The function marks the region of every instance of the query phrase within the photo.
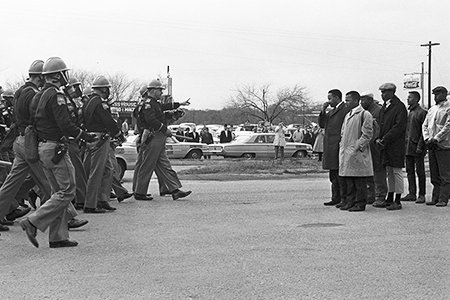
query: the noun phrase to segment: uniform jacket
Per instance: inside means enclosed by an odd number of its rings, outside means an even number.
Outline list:
[[[339,176],[350,177],[366,177],[373,176],[372,158],[369,144],[373,133],[373,119],[371,114],[363,109],[362,106],[358,106],[350,111],[345,117],[341,131],[341,138],[339,150]]]
[[[381,138],[385,145],[383,149],[381,149],[381,163],[385,166],[400,168],[404,167],[405,151],[405,138],[407,118],[407,111],[405,106],[395,94],[391,100],[391,104],[387,107],[383,106],[381,110],[380,121],[379,125],[380,129],[379,138]]]
[[[120,130],[112,116],[109,105],[107,103],[103,102],[100,96],[94,93],[92,93],[83,108],[83,117],[86,130],[92,132],[97,132],[108,133],[112,135],[112,136],[116,136],[120,134]]]
[[[425,120],[422,127],[423,136],[424,140],[428,140],[432,138],[436,139],[438,142],[438,147],[442,149],[450,149],[450,101],[446,100],[437,105],[432,106],[429,110]]]
[[[417,156],[425,154],[425,145],[422,132],[422,126],[428,112],[419,106],[421,105],[417,105],[409,108],[410,111],[407,118],[407,123],[405,139],[406,143],[406,155],[411,156]]]
[[[165,134],[167,130],[168,121],[164,111],[168,110],[177,109],[180,105],[179,103],[173,102],[162,104],[155,99],[151,98],[147,98],[142,102],[141,106],[137,108],[137,115],[140,121],[139,124],[143,127],[139,129],[142,133],[142,129],[148,129],[152,131],[158,131]]]
[[[281,126],[276,126],[275,131],[275,135],[273,144],[276,146],[285,147],[286,145],[285,133],[285,129]]]
[[[16,125],[21,133],[23,133],[25,129],[30,123],[30,113],[31,101],[38,91],[38,87],[34,83],[30,82],[27,82],[22,86],[15,92],[14,101],[14,113],[16,117]]]
[[[341,139],[341,129],[344,118],[347,113],[348,113],[349,109],[345,104],[341,102],[337,107],[326,113],[321,112],[319,115],[319,126],[325,129],[324,138],[323,168],[323,169],[334,170],[339,170],[339,143]]]

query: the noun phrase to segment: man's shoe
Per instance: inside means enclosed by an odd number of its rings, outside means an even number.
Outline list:
[[[173,200],[176,200],[186,197],[192,193],[192,191],[188,191],[184,192],[184,191],[179,190],[177,191],[172,193],[172,196]]]
[[[0,224],[0,231],[9,231],[9,227],[8,227],[4,225]]]
[[[411,194],[407,194],[407,195],[399,200],[403,201],[416,201],[416,196]]]
[[[86,213],[106,213],[106,210],[101,208],[87,208],[87,207],[83,209],[83,212]]]
[[[115,207],[109,206],[111,205],[107,202],[99,202],[97,205],[98,208],[107,210],[108,211],[115,211],[116,209]]]
[[[348,211],[353,212],[363,211],[365,210],[365,206],[361,205],[356,205],[348,209]]]
[[[74,241],[66,240],[62,240],[64,241],[59,241],[49,242],[49,247],[52,248],[69,247],[74,247],[78,245],[78,242]]]
[[[442,201],[438,201],[440,202],[436,203],[436,207],[443,207],[447,206],[447,203]]]
[[[425,203],[425,195],[419,195],[415,203]]]
[[[112,192],[110,194],[110,198],[117,198],[116,194]]]
[[[371,205],[378,208],[386,208],[387,204],[385,200],[377,200]]]
[[[392,203],[385,208],[388,210],[398,210],[402,209],[402,205],[399,203],[394,203],[396,202]]]
[[[79,220],[75,218],[74,218],[68,222],[68,227],[69,229],[73,229],[81,227],[87,224],[88,222],[88,220]]]
[[[140,194],[136,194],[135,192],[134,196],[135,200],[149,201],[153,200],[153,197],[149,196],[150,195]]]
[[[36,201],[38,197],[37,193],[32,189],[31,188],[28,192],[28,201],[31,207],[36,210],[37,206],[36,205]]]
[[[17,208],[13,211],[11,213],[7,214],[5,218],[9,221],[13,221],[18,218],[20,218],[24,216],[30,212],[31,210],[31,208],[27,207],[29,208],[25,208],[21,209]]]
[[[334,206],[340,203],[340,201],[338,201],[332,200],[328,202],[327,202],[322,203],[326,206]]]
[[[437,202],[435,201],[429,201],[431,202],[426,202],[426,205],[433,206],[437,204]]]
[[[76,203],[74,206],[76,210],[83,210],[84,208],[84,203]]]
[[[162,192],[161,191],[160,196],[172,195],[172,193],[168,192]]]
[[[117,199],[119,203],[133,196],[133,193],[127,192],[123,194],[117,198]]]
[[[37,234],[37,230],[35,226],[30,222],[28,218],[27,218],[23,220],[19,222],[19,223],[21,227],[25,232],[30,242],[37,248],[40,247],[36,238]]]
[[[345,204],[345,205],[340,207],[339,209],[342,210],[348,210],[353,206],[350,204]]]
[[[340,208],[346,205],[346,203],[344,202],[340,202],[334,206],[337,208]]]
[[[14,225],[14,221],[5,220],[7,219],[5,217],[2,222],[1,220],[0,223],[1,225],[12,226]]]

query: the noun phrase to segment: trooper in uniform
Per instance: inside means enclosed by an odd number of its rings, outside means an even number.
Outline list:
[[[71,136],[77,138],[81,138],[89,142],[95,141],[96,135],[84,131],[72,123],[67,106],[67,100],[60,88],[68,84],[68,69],[63,60],[58,57],[51,57],[44,63],[43,72],[45,83],[44,88],[33,97],[31,105],[31,115],[34,122],[38,137],[38,148],[40,164],[43,166],[45,174],[50,184],[53,193],[50,198],[33,213],[19,223],[30,241],[35,247],[39,246],[36,237],[38,229],[43,232],[49,227],[49,248],[70,247],[77,246],[78,242],[69,240],[68,226],[69,216],[68,207],[75,196],[76,188],[74,167],[67,152],[68,147],[66,138]]]
[[[182,186],[175,171],[172,168],[165,150],[166,137],[171,136],[171,131],[167,127],[167,119],[172,117],[164,114],[164,110],[172,110],[185,105],[190,105],[189,101],[178,103],[174,102],[165,104],[158,102],[162,95],[163,85],[157,80],[153,80],[147,87],[147,91],[143,94],[144,101],[141,105],[137,107],[135,113],[138,117],[138,121],[140,136],[140,146],[133,179],[133,186],[134,196],[136,200],[151,200],[153,199],[147,192],[151,177],[155,170],[158,180],[172,195],[173,200],[177,200],[185,197],[189,195],[192,191],[183,191],[179,189]]]
[[[94,81],[92,85],[92,93],[83,107],[83,116],[86,130],[93,132],[97,135],[98,141],[87,145],[88,149],[85,160],[89,161],[85,165],[89,165],[89,173],[84,211],[86,213],[103,213],[107,210],[112,211],[117,209],[109,205],[112,184],[113,168],[108,156],[111,137],[124,141],[123,135],[112,117],[108,102],[110,94],[110,82],[103,76],[99,76]]]

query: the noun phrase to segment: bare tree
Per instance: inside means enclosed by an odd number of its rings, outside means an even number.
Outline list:
[[[231,97],[229,107],[235,108],[240,110],[242,114],[250,115],[264,121],[271,123],[281,114],[288,111],[300,111],[309,101],[306,88],[298,85],[288,88],[289,87],[283,88],[277,91],[276,95],[273,95],[270,91],[270,85],[267,84],[257,88],[255,85],[246,85],[235,89],[236,95]]]

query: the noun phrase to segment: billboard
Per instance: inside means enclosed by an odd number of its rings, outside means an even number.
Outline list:
[[[403,86],[404,89],[419,89],[422,87],[421,80],[421,73],[410,73],[404,75]]]
[[[116,107],[117,108],[119,113],[132,113],[134,109],[137,105],[137,101],[117,101],[112,104],[112,107]]]

